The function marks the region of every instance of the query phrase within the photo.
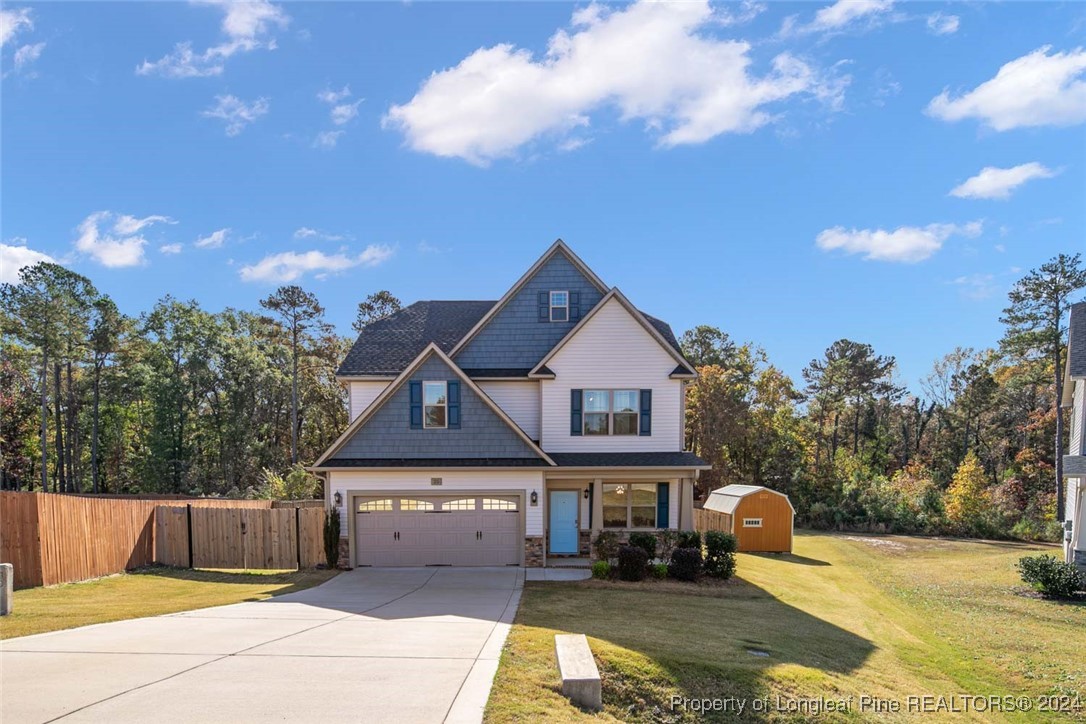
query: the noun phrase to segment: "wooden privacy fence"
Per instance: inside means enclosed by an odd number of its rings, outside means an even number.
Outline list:
[[[731,515],[717,511],[708,510],[700,508],[694,508],[694,517],[695,528],[698,532],[715,531],[730,533],[732,532],[731,521]]]
[[[167,565],[198,568],[255,568],[282,569],[312,567],[324,561],[323,540],[324,511],[322,506],[286,507],[267,509],[244,509],[159,506],[155,512],[156,560]]]
[[[173,500],[83,496],[0,491],[0,561],[13,563],[15,587],[22,588],[85,580],[157,563],[180,566],[235,568],[304,568],[323,562],[323,501],[261,501],[214,499]],[[189,527],[190,510],[194,526]]]

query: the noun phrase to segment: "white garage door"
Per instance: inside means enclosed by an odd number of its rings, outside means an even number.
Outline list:
[[[516,496],[481,496],[355,497],[356,562],[361,566],[420,566],[437,565],[482,566],[518,565],[520,561],[520,512]]]

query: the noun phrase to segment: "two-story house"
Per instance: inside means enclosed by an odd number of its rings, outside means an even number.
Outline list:
[[[351,566],[472,565],[544,565],[555,557],[586,555],[594,532],[693,528],[693,481],[708,464],[684,449],[685,388],[696,376],[667,324],[638,310],[617,288],[609,287],[559,239],[498,301],[419,301],[363,329],[337,374],[349,388],[349,426],[312,467],[325,478],[326,503],[340,510],[345,556]]]
[[[1086,568],[1086,301],[1072,305],[1071,312],[1067,362],[1065,368],[1063,398],[1060,405],[1072,408],[1068,451],[1063,460],[1063,474],[1066,481],[1064,518],[1065,528],[1065,559]]]

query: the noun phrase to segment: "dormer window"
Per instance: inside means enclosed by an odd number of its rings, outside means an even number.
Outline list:
[[[550,310],[550,322],[564,322],[569,321],[569,295],[568,291],[551,291],[549,294]]]

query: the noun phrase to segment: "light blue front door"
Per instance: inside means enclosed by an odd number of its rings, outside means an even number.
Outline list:
[[[579,491],[551,491],[550,496],[549,523],[550,537],[549,552],[553,554],[577,554],[579,534],[578,527],[578,507]]]

